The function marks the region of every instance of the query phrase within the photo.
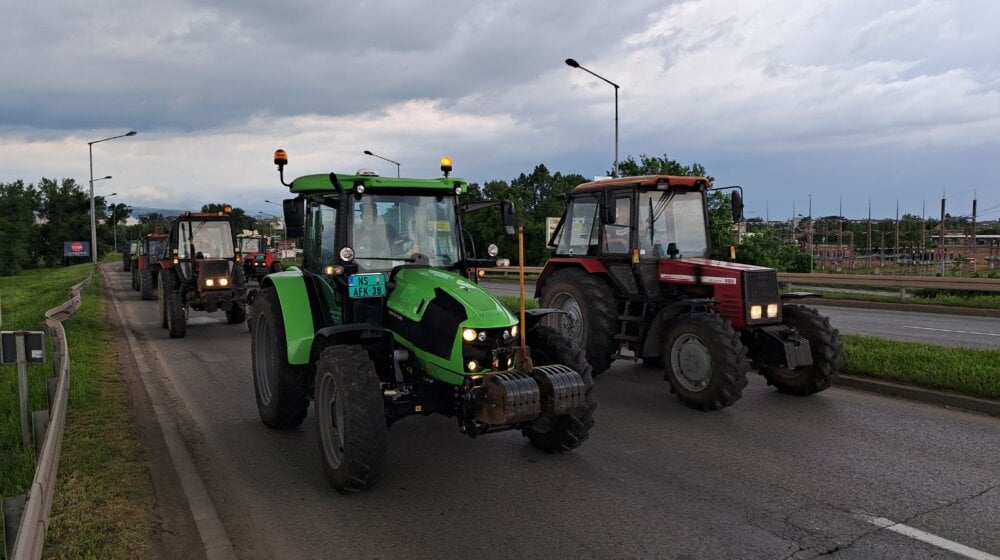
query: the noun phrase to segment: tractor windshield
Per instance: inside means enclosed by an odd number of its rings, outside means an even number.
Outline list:
[[[155,239],[149,239],[146,241],[147,247],[147,254],[151,260],[161,260],[166,252],[166,238],[157,238]]]
[[[681,257],[708,256],[708,243],[703,194],[699,191],[668,190],[670,191],[648,191],[640,192],[639,201],[639,220],[638,224],[640,256],[647,258],[654,258],[666,257],[669,243],[675,243]]]
[[[431,266],[440,267],[451,266],[460,259],[459,242],[455,225],[456,213],[453,196],[397,195],[373,193],[366,194],[360,199],[351,199],[351,242],[359,268],[370,270],[389,270],[398,265],[405,264],[417,254],[426,256]]]
[[[200,258],[209,258],[213,259],[234,257],[234,251],[231,224],[227,221],[217,220],[219,221],[188,221],[180,223],[180,241],[178,250],[180,259]]]
[[[262,252],[262,239],[254,237],[243,237],[240,244],[242,253],[253,253]]]

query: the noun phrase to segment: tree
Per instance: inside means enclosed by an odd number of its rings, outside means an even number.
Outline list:
[[[0,276],[19,274],[23,268],[32,268],[35,264],[32,249],[36,232],[34,224],[34,211],[38,206],[38,194],[33,186],[25,186],[21,180],[6,184],[0,183],[0,241]]]
[[[637,163],[631,155],[618,163],[618,176],[663,175],[690,176],[706,177],[710,182],[714,182],[714,178],[708,175],[705,169],[701,164],[693,163],[689,166],[684,165],[675,160],[668,158],[665,153],[663,157],[640,155]]]
[[[40,215],[47,221],[39,226],[35,247],[36,254],[49,268],[63,261],[63,242],[68,241],[90,239],[90,203],[89,194],[71,178],[64,178],[61,183],[53,179],[42,178],[37,188],[40,198]],[[96,196],[95,201],[95,209],[99,212],[98,219],[103,219],[106,206],[104,197]],[[103,254],[106,248],[99,242],[97,248],[92,248],[99,255]]]
[[[796,246],[785,243],[775,231],[771,229],[744,235],[736,251],[736,262],[772,268],[780,272],[810,272],[810,255],[803,252]]]

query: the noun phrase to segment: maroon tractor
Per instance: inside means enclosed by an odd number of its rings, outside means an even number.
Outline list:
[[[239,251],[243,259],[242,267],[247,278],[259,280],[268,274],[281,271],[281,267],[275,258],[276,252],[270,238],[259,235],[237,236]]]
[[[228,323],[239,323],[246,320],[247,283],[237,246],[229,207],[224,212],[214,213],[183,213],[174,220],[167,241],[167,252],[161,261],[159,295],[161,326],[168,329],[171,338],[184,337],[189,309],[211,312],[224,309]]]
[[[789,303],[790,294],[780,295],[775,269],[710,259],[707,194],[712,185],[704,177],[642,176],[597,181],[576,186],[569,196],[567,208],[549,243],[556,249],[537,281],[536,294],[542,307],[564,311],[547,319],[584,346],[595,374],[606,371],[615,358],[641,359],[648,365],[662,368],[672,391],[687,405],[705,411],[729,406],[741,397],[750,369],[755,369],[783,394],[808,395],[827,389],[842,367],[843,351],[836,329],[812,308]],[[742,221],[742,197],[735,190],[731,197],[734,221]]]
[[[161,261],[166,253],[167,241],[167,233],[150,233],[139,240],[137,252],[133,256],[131,269],[133,289],[139,291],[143,300],[153,300],[156,296],[156,290],[158,283]]]

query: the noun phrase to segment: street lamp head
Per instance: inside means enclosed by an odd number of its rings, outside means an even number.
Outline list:
[[[368,155],[370,156],[374,154],[369,150],[364,150],[363,154]]]
[[[126,133],[125,136],[134,136],[138,133],[135,131],[130,131]]]
[[[579,68],[579,63],[573,59],[569,58],[565,60],[565,63],[571,67],[575,68]]]

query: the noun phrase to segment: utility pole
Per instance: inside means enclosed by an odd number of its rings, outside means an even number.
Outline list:
[[[894,260],[898,262],[899,260],[899,200],[897,196],[896,207],[895,229],[894,252]]]
[[[945,216],[946,200],[944,195],[941,200],[941,206],[939,230],[938,256],[939,260],[939,271],[941,276],[944,276],[945,268],[945,254],[944,250],[945,230]]]
[[[977,272],[977,249],[976,230],[977,208],[977,202],[976,193],[974,190],[974,196],[972,208],[972,233],[971,237],[972,243],[972,268],[973,272]]]
[[[870,265],[870,261],[872,252],[872,233],[871,210],[871,200],[869,197],[868,202],[868,212],[867,235],[867,243],[866,256]]]
[[[810,273],[814,272],[813,271],[814,262],[814,231],[813,220],[811,208],[811,194],[809,194],[809,218],[808,241],[810,261]]]

